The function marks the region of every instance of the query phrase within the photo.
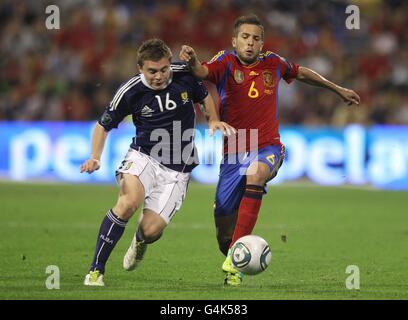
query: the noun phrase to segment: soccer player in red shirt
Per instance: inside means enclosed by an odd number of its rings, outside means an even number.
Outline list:
[[[360,98],[355,92],[332,83],[311,69],[290,62],[270,51],[262,52],[264,33],[264,28],[256,15],[241,16],[235,21],[232,41],[233,51],[220,51],[211,61],[204,63],[200,62],[193,48],[183,45],[180,54],[180,59],[188,62],[194,75],[199,78],[209,80],[215,84],[220,98],[219,108],[221,119],[245,134],[236,136],[234,140],[224,138],[224,158],[220,168],[220,177],[217,187],[214,212],[217,238],[220,250],[227,257],[222,266],[226,275],[224,283],[228,285],[241,285],[243,275],[233,267],[229,250],[236,240],[251,233],[255,225],[265,190],[266,183],[275,177],[284,157],[284,147],[280,140],[278,124],[278,85],[282,77],[288,84],[296,79],[306,83],[328,89],[339,95],[347,104],[359,104]],[[256,129],[258,137],[256,144],[251,137],[251,129]]]

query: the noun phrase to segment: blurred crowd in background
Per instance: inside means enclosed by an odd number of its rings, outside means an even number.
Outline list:
[[[345,25],[347,1],[279,0],[194,0],[163,1],[153,0],[96,0],[82,1],[74,0],[54,1],[28,0],[21,1],[3,0],[0,4],[0,120],[52,120],[73,121],[94,120],[99,117],[121,83],[138,72],[136,61],[136,51],[141,42],[152,37],[159,37],[168,43],[177,62],[181,44],[188,44],[194,47],[202,61],[208,60],[220,50],[231,48],[231,41],[233,22],[241,14],[256,13],[265,25],[264,49],[273,51],[291,61],[315,70],[334,82],[354,90],[361,96],[362,104],[358,107],[347,107],[340,98],[331,92],[295,81],[290,85],[281,85],[279,95],[279,118],[285,124],[324,125],[342,126],[350,123],[375,124],[408,124],[408,0],[369,0],[351,1],[360,8],[360,30],[348,30]],[[60,30],[47,30],[45,8],[52,4],[60,7]],[[216,95],[214,88],[210,86],[211,92]]]

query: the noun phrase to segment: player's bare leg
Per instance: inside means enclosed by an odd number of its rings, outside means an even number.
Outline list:
[[[133,238],[132,242],[125,255],[123,261],[123,266],[125,270],[129,271],[133,270],[138,266],[143,259],[147,249],[147,245],[152,243],[158,240],[161,236],[167,224],[163,218],[161,218],[159,214],[149,209],[144,209],[140,219],[138,229],[136,233]]]
[[[99,232],[93,261],[89,272],[86,276],[84,282],[85,285],[94,286],[104,286],[104,282],[103,280],[105,269],[105,265],[110,255],[116,244],[120,239],[124,231],[127,222],[132,216],[144,199],[144,188],[140,181],[137,177],[124,173],[120,181],[120,191],[117,203],[107,214],[102,222]]]
[[[118,200],[116,204],[113,208],[113,210],[121,219],[125,220],[129,220],[140,206],[144,199],[144,189],[143,185],[137,176],[129,174],[122,174],[122,176],[119,183],[120,187],[120,191]]]

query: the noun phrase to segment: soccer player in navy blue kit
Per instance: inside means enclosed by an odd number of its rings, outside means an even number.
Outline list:
[[[203,83],[192,76],[185,64],[171,64],[171,51],[163,41],[158,39],[152,39],[143,43],[138,50],[138,63],[141,73],[130,79],[120,87],[96,125],[92,139],[92,152],[90,158],[81,165],[80,171],[90,173],[100,168],[100,159],[108,132],[119,124],[126,116],[131,115],[137,131],[124,160],[116,172],[117,181],[120,187],[119,197],[115,206],[108,211],[101,224],[97,240],[94,257],[89,271],[84,280],[84,285],[104,286],[105,265],[114,247],[122,235],[128,221],[143,203],[143,211],[139,220],[139,226],[130,246],[124,257],[123,266],[125,270],[133,270],[143,258],[148,244],[152,243],[159,239],[165,228],[180,208],[185,196],[192,169],[198,164],[194,143],[195,112],[193,103],[200,103],[207,117],[210,131],[220,130],[225,134],[232,134],[236,131],[225,122],[220,122],[212,99]]]

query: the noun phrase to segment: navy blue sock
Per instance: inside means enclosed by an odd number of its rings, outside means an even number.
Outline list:
[[[95,254],[91,266],[90,271],[99,270],[103,275],[105,271],[105,265],[112,251],[116,244],[119,240],[124,232],[127,221],[124,221],[114,214],[112,210],[109,210],[103,220],[100,227],[96,244]]]

